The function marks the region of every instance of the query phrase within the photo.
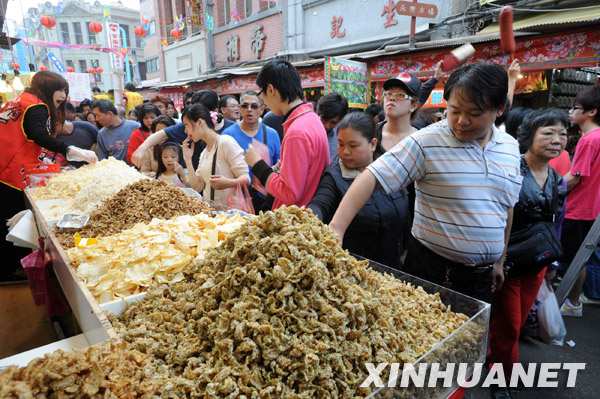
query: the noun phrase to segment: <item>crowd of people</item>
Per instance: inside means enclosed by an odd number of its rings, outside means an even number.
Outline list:
[[[145,101],[132,87],[126,87],[126,108],[115,106],[109,97],[82,101],[76,108],[67,102],[68,84],[58,75],[40,71],[24,94],[6,105],[21,109],[17,119],[3,120],[11,134],[2,136],[1,189],[11,205],[3,209],[4,220],[23,208],[21,164],[43,159],[50,150],[55,161],[77,166],[112,156],[138,168],[145,175],[198,191],[205,198],[226,204],[241,186],[247,185],[256,212],[292,205],[307,207],[335,233],[344,249],[492,304],[489,363],[502,363],[508,380],[513,363],[518,362],[518,336],[542,283],[555,280],[557,265],[569,266],[600,210],[600,83],[578,94],[569,112],[553,108],[531,110],[511,107],[519,66],[515,60],[508,71],[497,65],[474,64],[461,67],[448,76],[443,91],[447,106],[446,116],[435,123],[420,109],[439,80],[445,77],[438,63],[434,77],[423,84],[411,73],[402,73],[384,82],[380,102],[369,105],[365,111],[348,108],[348,101],[338,93],[326,93],[315,106],[304,101],[300,76],[292,63],[276,59],[264,64],[256,80],[258,90],[221,98],[211,90],[186,93],[180,115],[169,98],[157,95]],[[525,266],[516,261],[507,267],[507,254],[528,232],[544,223],[554,225],[566,254],[560,259],[545,259]],[[560,310],[566,316],[582,316],[581,294],[585,279],[585,268]],[[580,128],[581,137],[572,155],[565,151],[570,125]],[[22,255],[3,240],[3,250],[14,254],[10,261],[16,264]],[[496,387],[494,397],[510,398],[508,390]],[[3,276],[3,280],[18,279],[16,267],[12,276]]]

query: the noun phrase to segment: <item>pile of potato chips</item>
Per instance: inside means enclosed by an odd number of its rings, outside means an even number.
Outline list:
[[[99,238],[97,244],[80,248],[73,248],[67,251],[70,261],[93,295],[101,304],[120,297],[126,297],[146,290],[148,286],[180,281],[184,278],[182,270],[193,261],[202,259],[207,249],[216,246],[246,221],[242,216],[228,217],[224,215],[211,216],[202,213],[194,216],[185,215],[167,220],[155,219],[148,224],[140,223],[131,228],[113,236]]]

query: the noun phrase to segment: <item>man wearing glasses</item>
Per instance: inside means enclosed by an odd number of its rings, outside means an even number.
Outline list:
[[[411,74],[407,73],[401,73],[395,77],[384,82],[383,89],[384,111],[387,119],[378,125],[378,137],[383,148],[387,151],[417,130],[411,125],[411,119],[415,116],[420,104],[419,100],[421,92],[421,84],[418,78]]]
[[[270,166],[276,165],[280,158],[281,143],[277,132],[264,124],[260,123],[259,119],[264,111],[264,106],[262,100],[255,91],[246,91],[240,96],[241,106],[240,104],[242,118],[241,121],[224,130],[222,134],[232,136],[245,152],[254,139],[266,145],[269,151],[269,160]],[[262,205],[264,201],[263,196],[255,189],[252,186],[249,191],[252,197],[254,208],[257,212],[262,209]],[[256,184],[251,173],[251,184]]]
[[[222,97],[219,104],[221,113],[225,119],[230,120],[237,123],[240,119],[240,108],[239,104],[237,100],[234,96],[230,95],[225,95],[227,96]]]
[[[600,84],[595,85],[581,92],[575,97],[574,105],[569,112],[570,121],[579,126],[582,132],[582,136],[577,145],[571,171],[564,176],[569,191],[567,199],[565,218],[563,222],[561,238],[565,254],[563,261],[566,266],[571,263],[600,212]],[[561,307],[562,316],[582,317],[582,306],[580,298],[586,277],[586,269],[584,266],[578,279]],[[594,251],[590,262],[598,262],[598,251]]]

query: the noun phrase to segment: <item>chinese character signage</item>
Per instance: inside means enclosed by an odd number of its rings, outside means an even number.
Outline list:
[[[238,60],[239,60],[239,36],[237,35],[233,35],[229,36],[226,43],[227,59],[228,62],[232,62]]]
[[[332,57],[325,57],[324,61],[325,67],[325,93],[336,92],[348,99],[349,107],[365,109],[368,104],[370,97],[370,83],[368,65],[365,63]]]
[[[398,21],[394,19],[395,13],[395,7],[394,2],[393,0],[389,0],[388,6],[384,6],[383,12],[382,12],[381,16],[386,16],[386,21],[384,24],[384,28],[389,28],[387,27],[397,25]]]
[[[447,103],[443,97],[444,90],[442,89],[434,89],[431,93],[427,101],[422,106],[422,108],[441,107],[447,107]]]
[[[330,35],[332,39],[336,37],[340,38],[344,37],[346,33],[345,28],[342,32],[341,27],[343,22],[343,18],[341,17],[336,18],[334,15],[333,18],[331,22],[331,30]]]
[[[257,59],[260,59],[260,54],[264,48],[264,42],[266,37],[263,31],[263,25],[258,24],[253,27],[252,34],[250,41],[250,46],[251,50],[255,53]]]
[[[118,23],[114,22],[107,22],[108,47],[116,49],[122,47],[120,35],[120,28]],[[111,52],[112,64],[113,68],[120,70],[122,70],[124,65],[123,62],[123,57],[117,54]]]
[[[397,1],[395,8],[398,15],[404,15],[413,17],[434,18],[437,16],[438,12],[437,6],[429,4],[411,2],[409,1]]]
[[[80,102],[87,98],[91,98],[90,81],[90,74],[86,73],[65,73],[63,75],[69,84],[69,101],[74,102]]]

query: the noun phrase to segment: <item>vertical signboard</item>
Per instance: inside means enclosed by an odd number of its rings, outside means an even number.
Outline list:
[[[349,107],[365,109],[369,103],[370,95],[370,78],[367,64],[349,60],[326,56],[324,60],[325,70],[325,93],[336,92],[345,97],[348,101]]]
[[[114,22],[107,22],[108,47],[111,48],[117,49],[122,47],[120,28],[118,23]],[[124,65],[123,61],[123,57],[115,53],[111,53],[112,64],[113,68],[119,71],[123,69]]]
[[[87,98],[91,98],[90,81],[90,74],[86,73],[64,73],[63,77],[64,76],[69,83],[69,101],[78,103]]]

